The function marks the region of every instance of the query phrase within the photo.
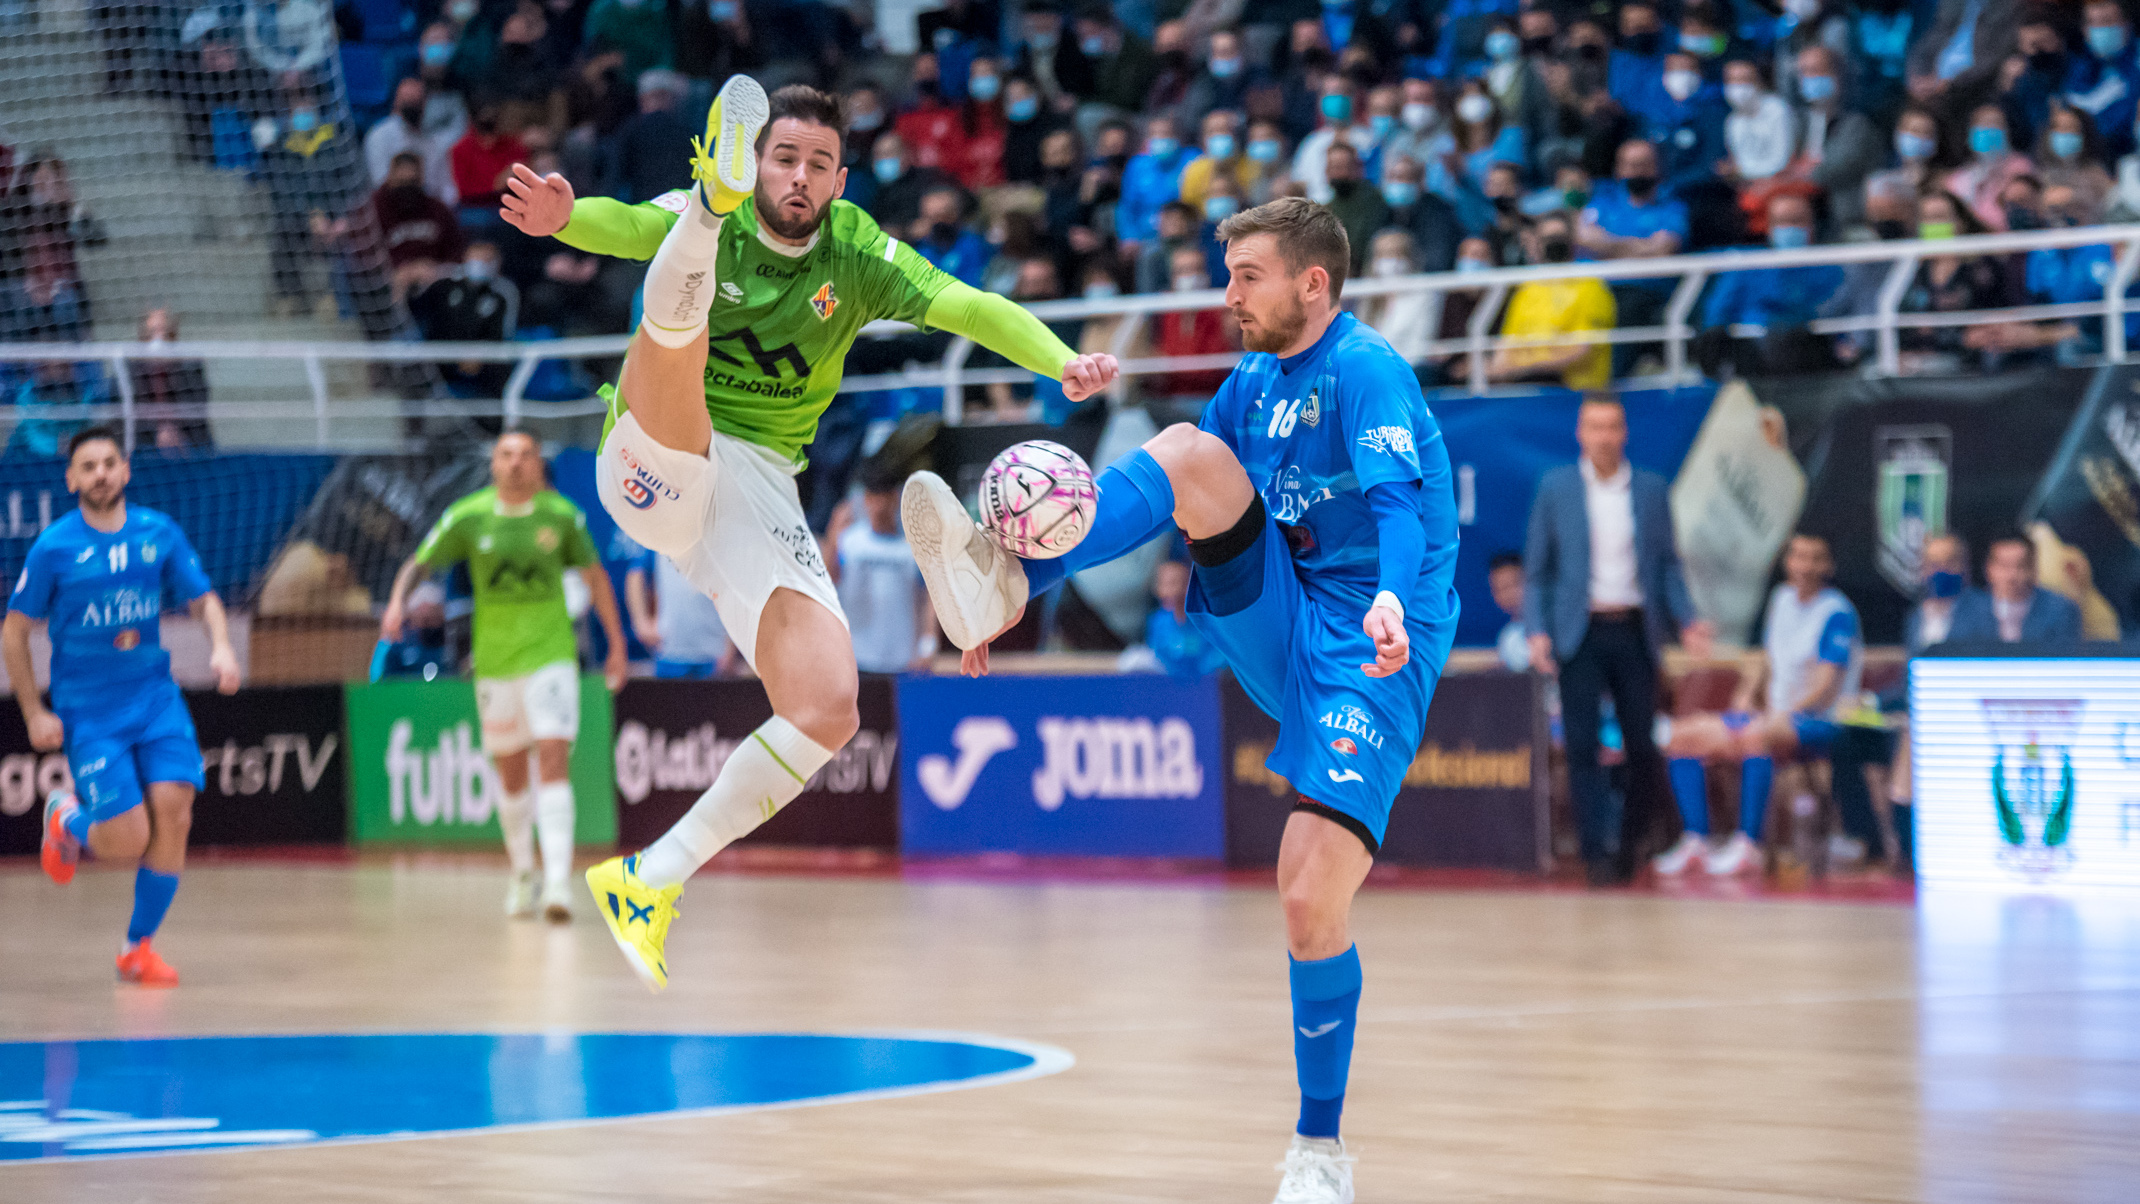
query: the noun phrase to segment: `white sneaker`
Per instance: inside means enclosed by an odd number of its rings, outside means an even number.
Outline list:
[[[1735,832],[1724,844],[1708,853],[1704,860],[1706,872],[1714,876],[1729,876],[1751,871],[1760,872],[1763,860],[1761,847],[1742,832]]]
[[[1355,1198],[1351,1170],[1356,1158],[1345,1153],[1342,1140],[1310,1138],[1295,1134],[1284,1161],[1276,1167],[1284,1174],[1273,1204],[1352,1204]]]
[[[535,870],[514,872],[509,879],[505,905],[505,914],[510,918],[530,918],[536,913],[539,879]]]
[[[1008,627],[1028,601],[1028,584],[1019,560],[998,546],[970,516],[951,488],[935,473],[923,471],[908,478],[901,503],[906,536],[925,581],[936,614],[951,642],[964,651],[979,647]]]
[[[1705,837],[1693,832],[1685,832],[1679,840],[1669,849],[1652,858],[1651,865],[1660,876],[1675,877],[1683,874],[1697,858],[1705,858],[1710,852],[1709,843]]]
[[[541,906],[544,918],[554,924],[565,924],[571,922],[573,914],[569,898],[569,891],[566,883],[558,882],[547,885],[542,891]]]

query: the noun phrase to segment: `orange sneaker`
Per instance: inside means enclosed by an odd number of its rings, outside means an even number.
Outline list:
[[[52,880],[61,885],[70,883],[75,874],[82,847],[65,828],[64,823],[79,806],[75,796],[68,792],[55,790],[47,799],[43,819],[40,863],[43,870]]]
[[[172,987],[178,984],[178,972],[156,954],[149,939],[142,939],[130,950],[121,954],[117,961],[117,972],[120,981],[136,983],[146,987]]]

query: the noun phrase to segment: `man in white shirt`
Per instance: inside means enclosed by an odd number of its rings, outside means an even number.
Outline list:
[[[1610,393],[1587,395],[1578,413],[1577,440],[1582,452],[1579,465],[1554,469],[1543,477],[1531,515],[1524,557],[1525,587],[1523,614],[1534,669],[1559,676],[1570,791],[1582,833],[1582,850],[1591,883],[1606,886],[1629,878],[1647,803],[1665,794],[1650,736],[1656,701],[1657,668],[1664,647],[1675,631],[1692,654],[1706,658],[1714,628],[1696,615],[1680,569],[1665,482],[1658,474],[1635,470],[1626,460],[1627,425],[1624,408]],[[1633,804],[1621,816],[1599,759],[1601,697],[1609,691],[1625,738]]]
[[[898,522],[903,479],[871,466],[864,469],[862,508],[865,522],[852,522],[846,505],[832,523],[839,596],[850,625],[858,668],[865,672],[889,674],[926,669],[938,646],[935,622],[920,572]]]
[[[1521,617],[1525,583],[1522,554],[1505,550],[1495,554],[1489,560],[1489,586],[1496,604],[1509,618],[1496,640],[1496,650],[1505,666],[1512,671],[1523,672],[1530,668],[1531,661],[1528,634]]]
[[[1652,862],[1660,874],[1677,875],[1699,857],[1712,875],[1729,875],[1763,867],[1760,841],[1778,760],[1794,775],[1803,773],[1802,760],[1826,757],[1840,730],[1839,714],[1857,702],[1863,662],[1861,630],[1853,604],[1829,584],[1834,561],[1824,537],[1799,533],[1788,542],[1784,555],[1785,581],[1771,594],[1767,608],[1763,651],[1747,659],[1730,709],[1722,714],[1699,714],[1659,722],[1656,738],[1670,760],[1672,783],[1686,829],[1681,841]],[[1737,760],[1741,767],[1740,827],[1720,847],[1710,845],[1705,762]]]
[[[646,550],[626,575],[626,605],[639,641],[654,655],[654,676],[660,679],[708,679],[734,674],[741,661],[740,653],[729,639],[712,600],[688,580],[666,556]]]

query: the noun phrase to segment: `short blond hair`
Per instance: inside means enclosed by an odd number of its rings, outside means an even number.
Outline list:
[[[1216,237],[1224,243],[1261,234],[1272,234],[1289,272],[1296,276],[1310,266],[1324,267],[1330,279],[1330,294],[1333,304],[1340,298],[1351,258],[1349,239],[1342,223],[1324,206],[1301,197],[1283,197],[1232,215],[1219,224]]]

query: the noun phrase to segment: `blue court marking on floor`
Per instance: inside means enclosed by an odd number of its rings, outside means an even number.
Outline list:
[[[568,1126],[631,1118],[716,1114],[882,1098],[1000,1084],[1057,1073],[1074,1063],[1069,1053],[1049,1046],[961,1033],[805,1034],[548,1033],[235,1036],[0,1043],[0,1164],[425,1137],[448,1134]]]

